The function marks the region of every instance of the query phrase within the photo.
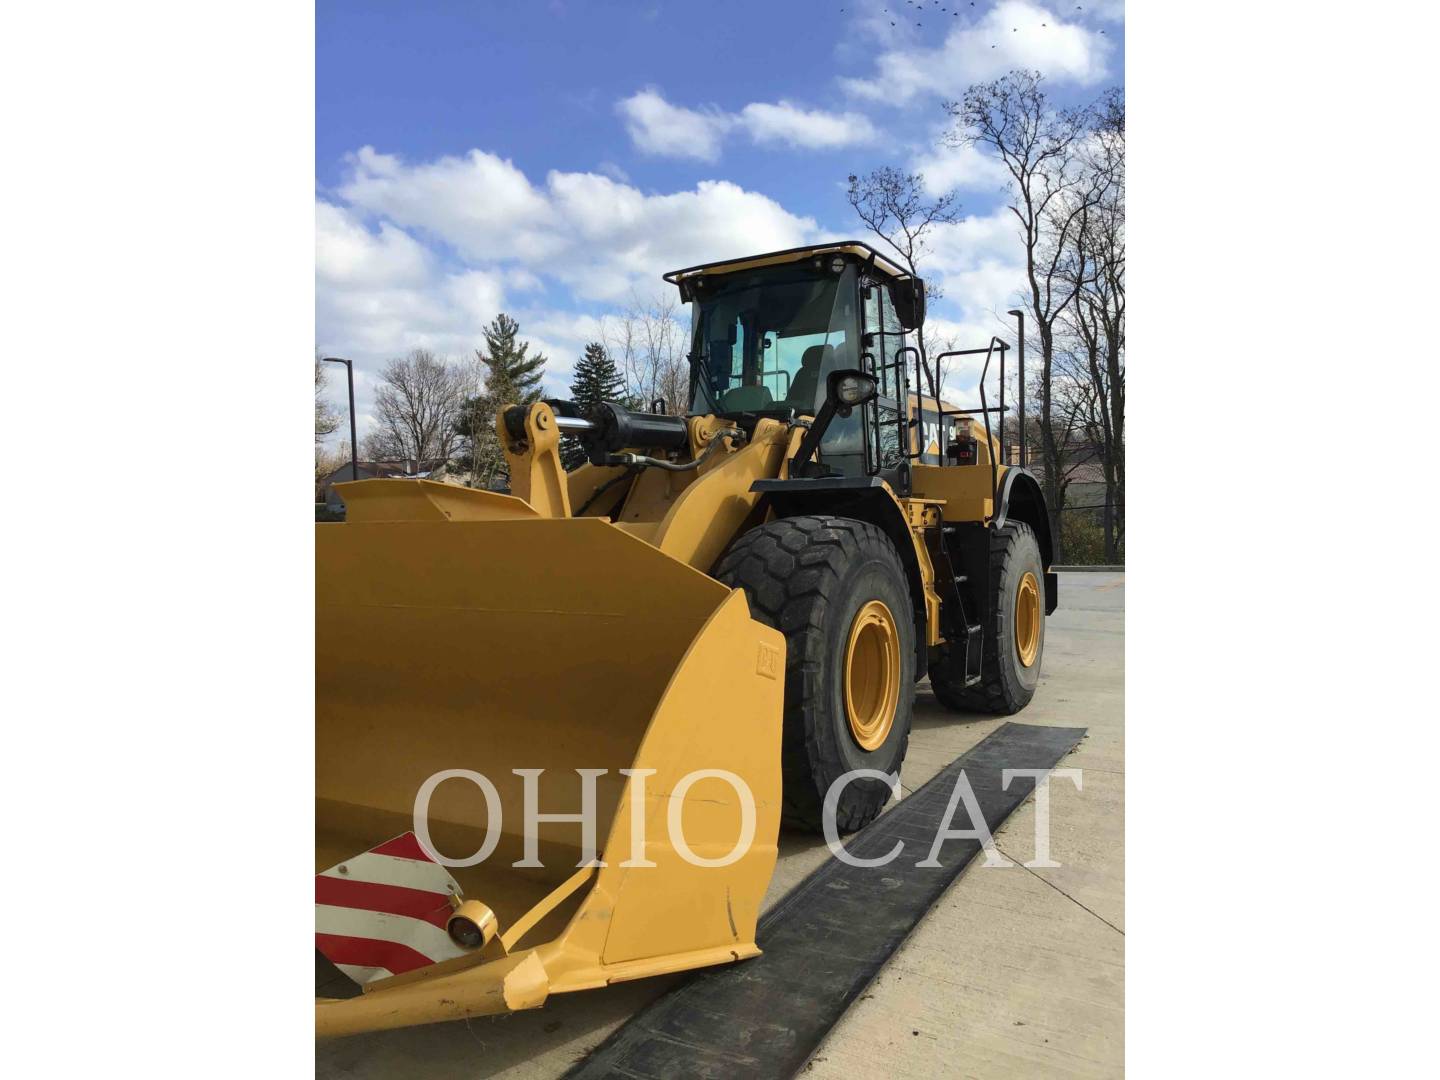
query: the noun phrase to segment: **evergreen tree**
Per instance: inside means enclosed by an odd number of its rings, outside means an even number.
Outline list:
[[[508,472],[504,454],[495,430],[497,411],[509,405],[531,405],[541,397],[543,368],[547,359],[544,354],[529,355],[530,343],[518,340],[519,326],[517,321],[502,312],[484,329],[485,347],[475,352],[485,372],[484,386],[480,393],[466,400],[456,428],[461,445],[452,459],[458,470],[471,473],[471,486],[508,488]]]
[[[588,415],[604,401],[625,402],[624,380],[617,366],[600,343],[592,342],[586,345],[582,359],[577,363],[570,389],[570,398],[584,415]],[[585,463],[586,455],[578,439],[572,436],[562,437],[561,452],[562,461],[567,471],[571,471]]]
[[[519,323],[501,312],[483,331],[486,342],[484,351],[477,350],[477,354],[487,368],[487,389],[510,393],[509,403],[531,405],[541,397],[542,370],[547,358],[542,354],[528,356],[529,342],[518,341]]]

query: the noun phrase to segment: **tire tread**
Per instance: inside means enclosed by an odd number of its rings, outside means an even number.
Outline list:
[[[952,654],[930,664],[929,673],[932,690],[939,701],[952,710],[1013,716],[1029,703],[1034,693],[1019,693],[1006,679],[999,653],[1000,642],[1008,642],[1009,628],[1003,625],[1003,607],[1000,601],[1011,587],[1011,554],[1024,536],[1035,537],[1032,528],[1024,522],[1010,522],[993,530],[990,539],[990,594],[985,615],[982,653],[981,682],[969,687],[964,686],[963,660],[957,665]]]
[[[782,739],[782,821],[818,833],[822,827],[822,794],[818,777],[845,769],[838,756],[817,736],[825,721],[823,712],[826,642],[824,620],[829,601],[849,563],[867,553],[888,557],[900,582],[905,574],[888,536],[875,525],[854,519],[824,515],[777,518],[741,535],[716,565],[714,576],[724,584],[744,588],[750,603],[752,617],[786,634],[785,712]],[[890,797],[890,788],[879,782],[852,782],[837,813],[837,827],[842,834],[854,831],[876,817]],[[906,729],[899,749],[902,760],[910,733]],[[896,613],[897,618],[910,619],[909,611]]]

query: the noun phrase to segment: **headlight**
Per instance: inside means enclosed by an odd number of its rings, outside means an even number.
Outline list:
[[[478,948],[487,944],[498,934],[498,922],[492,910],[478,901],[466,900],[458,907],[448,920],[446,929],[452,940],[463,948]]]
[[[848,374],[839,379],[836,384],[836,398],[845,407],[853,407],[867,401],[875,392],[876,382],[873,377],[861,374]]]

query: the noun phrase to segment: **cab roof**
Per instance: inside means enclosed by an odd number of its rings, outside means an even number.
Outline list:
[[[817,245],[810,245],[733,259],[702,264],[663,274],[663,280],[679,287],[683,296],[690,292],[684,283],[688,280],[703,275],[722,274],[801,261],[812,256],[838,253],[857,257],[874,270],[894,280],[908,280],[912,275],[862,241],[847,240]]]

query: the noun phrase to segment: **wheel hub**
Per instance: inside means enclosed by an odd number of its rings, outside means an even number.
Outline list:
[[[1040,620],[1039,585],[1034,572],[1026,571],[1021,578],[1016,595],[1014,627],[1016,649],[1021,664],[1027,668],[1033,666],[1038,654],[1040,634]]]
[[[892,728],[899,697],[900,667],[900,637],[890,610],[881,600],[873,600],[860,607],[850,629],[845,658],[844,690],[846,711],[852,735],[858,745],[866,751],[874,751],[884,744]]]

